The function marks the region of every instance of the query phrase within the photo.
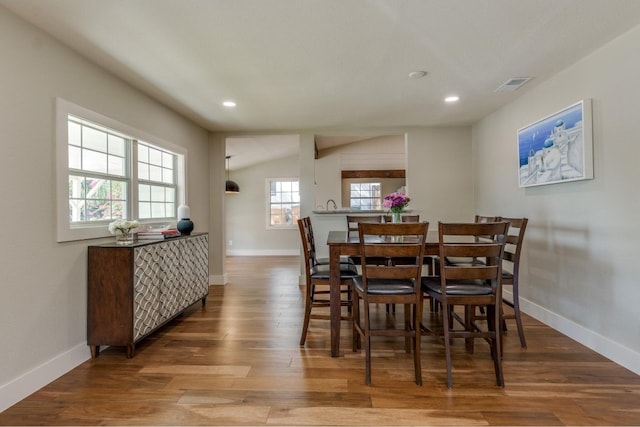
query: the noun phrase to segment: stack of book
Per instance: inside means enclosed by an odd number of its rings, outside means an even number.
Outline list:
[[[180,236],[180,232],[176,229],[168,229],[164,230],[148,230],[137,232],[138,240],[163,240],[168,238]]]

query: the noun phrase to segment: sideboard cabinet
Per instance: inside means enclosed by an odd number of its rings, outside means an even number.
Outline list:
[[[188,307],[200,300],[204,306],[208,292],[208,235],[204,233],[194,233],[189,236],[178,237],[165,240],[120,245],[112,244],[88,247],[88,287],[87,340],[93,358],[98,357],[101,345],[125,346],[128,359],[134,356],[135,344],[181,313]]]

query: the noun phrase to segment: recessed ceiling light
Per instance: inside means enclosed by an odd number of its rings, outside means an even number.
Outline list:
[[[419,79],[424,77],[428,74],[427,73],[426,71],[414,71],[410,73],[409,72],[409,77],[413,79]]]
[[[223,104],[225,107],[235,107],[236,105],[236,103],[232,101],[224,101]]]
[[[445,98],[445,102],[450,103],[457,102],[459,99],[459,97],[454,95],[453,96],[449,96]]]

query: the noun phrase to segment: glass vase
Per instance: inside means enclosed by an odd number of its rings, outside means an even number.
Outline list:
[[[402,223],[401,212],[392,212],[391,215],[391,222],[394,223]]]
[[[134,243],[133,242],[133,234],[131,230],[118,230],[115,235],[116,237],[116,243],[120,245],[125,245]]]

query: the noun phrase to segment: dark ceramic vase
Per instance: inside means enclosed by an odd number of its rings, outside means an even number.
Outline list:
[[[177,226],[177,230],[183,235],[190,235],[194,228],[194,223],[188,218],[183,218],[178,221]]]

